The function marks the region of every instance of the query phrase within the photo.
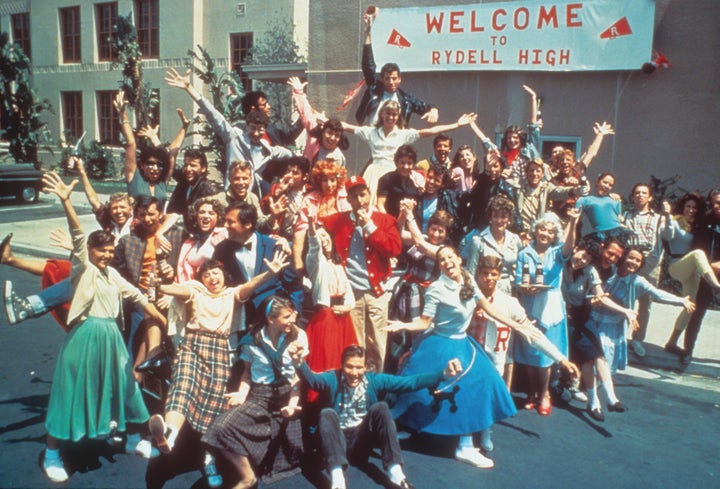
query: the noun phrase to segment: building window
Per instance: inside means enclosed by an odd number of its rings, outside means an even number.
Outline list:
[[[23,13],[19,14],[15,14],[11,16],[13,41],[19,45],[27,57],[31,59],[31,48],[30,25],[29,13]]]
[[[111,40],[113,32],[113,27],[117,18],[117,2],[110,2],[96,5],[96,23],[97,39],[98,61],[113,61],[113,53],[111,45]]]
[[[80,23],[80,6],[60,9],[61,27],[61,33],[63,60],[64,63],[79,63],[81,60],[81,46]]]
[[[81,136],[83,132],[82,101],[82,91],[71,91],[69,92],[62,92],[62,108],[64,131],[65,136],[67,140],[75,140]]]
[[[140,48],[144,58],[159,58],[159,0],[135,0],[136,25],[137,35]]]
[[[253,33],[238,33],[234,34],[230,34],[230,47],[231,69],[239,74],[241,78],[244,92],[252,90],[252,82],[247,74],[243,72],[242,67],[243,64],[247,59],[253,46]]]
[[[113,105],[113,103],[118,91],[98,91],[97,94],[99,139],[102,144],[120,145],[120,125],[118,117]]]

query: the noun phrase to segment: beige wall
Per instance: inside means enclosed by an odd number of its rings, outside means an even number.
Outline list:
[[[145,60],[143,64],[144,79],[154,88],[160,88],[161,112],[161,138],[170,141],[179,127],[179,121],[175,113],[175,107],[182,107],[189,116],[196,109],[183,91],[165,86],[163,78],[168,68],[173,67],[184,73],[188,49],[194,49],[199,44],[209,51],[221,71],[229,64],[229,33],[254,32],[255,43],[264,36],[270,20],[277,17],[286,18],[296,25],[295,37],[303,52],[307,53],[308,0],[160,0],[160,57],[156,60]],[[95,5],[103,0],[0,0],[0,29],[10,31],[10,14],[30,11],[34,84],[41,98],[48,98],[56,111],[56,115],[47,115],[45,119],[57,143],[62,133],[62,114],[61,91],[83,90],[83,121],[88,134],[86,141],[97,139],[96,90],[115,90],[121,77],[119,70],[110,71],[110,63],[98,63],[97,56],[95,22]],[[79,5],[81,9],[82,49],[82,62],[77,64],[61,64],[58,8]],[[133,0],[118,0],[118,14],[126,15],[133,10]],[[236,15],[237,3],[245,3],[247,13],[243,16]],[[44,152],[41,157],[46,164],[52,164],[56,158]]]
[[[531,85],[543,99],[544,135],[581,136],[584,149],[593,137],[591,126],[594,121],[607,120],[616,126],[617,134],[606,141],[594,164],[592,174],[602,171],[616,171],[621,181],[617,188],[625,195],[635,182],[648,180],[651,174],[662,178],[682,174],[681,185],[689,189],[705,189],[720,185],[720,172],[712,134],[720,122],[720,3],[716,0],[657,0],[654,47],[667,55],[673,64],[673,68],[646,75],[639,71],[555,73],[525,72],[404,73],[402,82],[405,89],[440,107],[441,122],[451,122],[464,111],[476,111],[479,115],[479,125],[489,134],[511,124],[524,124],[528,116],[527,99],[521,85]],[[334,109],[354,83],[360,80],[360,16],[368,4],[386,7],[444,4],[439,1],[364,1],[340,6],[332,0],[312,0],[310,4],[310,39],[308,69],[310,102],[332,115],[354,122],[355,106],[337,114]],[[349,160],[355,169],[368,159],[368,151],[352,140]],[[462,144],[480,145],[467,128],[452,133],[456,147]],[[429,155],[432,148],[428,140],[418,145],[420,155]],[[422,128],[423,122],[413,116],[412,126]],[[455,1],[453,3],[479,3],[475,1]]]

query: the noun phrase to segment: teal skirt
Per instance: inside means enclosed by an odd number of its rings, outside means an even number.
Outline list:
[[[49,435],[57,439],[77,441],[83,438],[94,438],[109,434],[111,421],[115,421],[119,431],[126,431],[126,423],[141,423],[147,421],[149,417],[140,389],[132,374],[132,367],[126,347],[114,319],[91,317],[74,327],[68,334],[59,351],[51,389],[46,425]]]

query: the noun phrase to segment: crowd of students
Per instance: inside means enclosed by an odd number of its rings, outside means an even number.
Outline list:
[[[48,433],[42,468],[53,482],[69,478],[57,442],[109,436],[114,429],[126,434],[125,450],[172,466],[175,450],[193,450],[210,486],[251,487],[298,473],[302,452],[316,452],[333,489],[345,489],[344,467],[367,459],[372,446],[379,446],[390,483],[403,488],[413,488],[405,474],[395,427],[457,438],[456,459],[483,469],[493,467],[491,425],[517,412],[511,392],[514,378],[523,373],[527,389],[518,406],[547,417],[552,411],[551,385],[556,378],[571,379],[569,389],[596,422],[606,419],[598,384],[610,412],[626,411],[613,387],[613,373],[627,365],[628,348],[643,357],[651,300],[683,306],[665,349],[689,364],[705,311],[720,285],[720,191],[711,192],[707,200],[694,193],[656,208],[650,185],[638,182],[631,192],[632,209],[625,211],[613,189],[617,177],[607,172],[589,180],[588,168],[612,126],[596,122],[594,141],[579,159],[568,147],[556,146],[546,162],[540,155],[536,94],[526,85],[531,115],[527,128],[508,126],[499,149],[476,124],[476,114],[463,114],[454,124],[439,124],[439,109],[403,91],[400,67],[388,62],[376,75],[371,40],[373,13],[366,13],[362,68],[367,88],[357,111],[357,125],[325,117],[310,106],[299,78],[288,80],[300,119],[288,130],[270,124],[270,103],[261,91],[243,96],[244,123],[234,126],[192,85],[189,75],[168,70],[166,83],[188,93],[225,145],[227,170],[222,183],[209,180],[207,157],[197,148],[184,149],[182,169],[174,169],[189,122],[181,110],[182,129],[166,148],[154,128],[133,129],[122,93],[115,101],[126,142],[125,167],[127,190],[101,203],[77,157],[71,160],[101,228],[85,236],[69,197],[78,182],[65,183],[54,172],[44,175],[45,191],[56,194],[66,212],[70,235],[57,232],[54,239],[72,253],[69,261],[25,259],[12,254],[10,234],[0,242],[0,263],[42,276],[43,291],[20,298],[7,280],[3,294],[10,325],[51,311],[68,333],[58,355],[46,423]],[[361,175],[347,176],[345,131],[370,147],[371,159]],[[469,144],[454,152],[449,131],[468,125],[486,148],[482,165]],[[683,285],[681,298],[658,288],[662,260],[669,261],[669,274]],[[421,161],[411,143],[433,135],[433,155]],[[301,155],[286,148],[304,130],[308,133]],[[407,127],[413,113],[432,125],[420,130]],[[179,443],[182,437],[203,441],[190,446]],[[580,229],[583,215],[591,229]],[[677,345],[684,330],[684,349]]]

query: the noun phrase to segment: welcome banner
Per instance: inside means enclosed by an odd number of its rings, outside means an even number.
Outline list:
[[[373,48],[378,66],[390,61],[397,62],[403,71],[471,70],[526,71],[636,70],[651,59],[654,22],[654,0],[588,0],[575,2],[517,1],[464,5],[381,9],[373,27]]]

